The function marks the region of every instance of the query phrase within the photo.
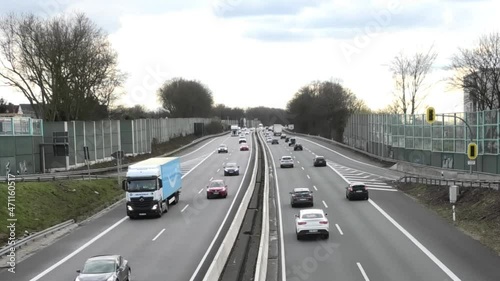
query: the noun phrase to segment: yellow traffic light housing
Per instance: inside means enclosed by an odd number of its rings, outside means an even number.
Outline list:
[[[468,158],[471,160],[475,160],[477,158],[478,154],[478,148],[476,143],[469,143],[468,145],[467,152]]]
[[[426,121],[430,124],[434,123],[436,120],[436,113],[434,108],[432,107],[428,107],[426,110]]]

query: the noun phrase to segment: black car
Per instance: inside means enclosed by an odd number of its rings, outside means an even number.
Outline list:
[[[280,137],[280,139],[286,139],[287,138],[285,134],[282,134]]]
[[[294,207],[298,205],[303,205],[314,206],[313,199],[313,192],[311,191],[307,188],[295,188],[292,193],[290,191],[291,196],[290,201],[292,207]]]
[[[225,167],[224,168],[224,176],[237,175],[239,175],[239,166],[235,163],[227,163]]]
[[[285,142],[289,142],[290,138],[288,137],[286,137],[285,140]]]
[[[271,145],[272,144],[279,144],[279,143],[278,139],[272,139]]]
[[[349,184],[350,185],[346,187],[346,198],[349,200],[357,199],[368,200],[369,198],[369,194],[365,184],[358,182],[357,182]]]
[[[90,258],[86,261],[82,270],[76,270],[79,274],[75,281],[84,281],[88,280],[97,281],[106,281],[110,280],[125,281],[131,281],[131,268],[127,261],[120,255],[101,255],[99,256],[95,256]]]
[[[295,143],[294,150],[295,151],[302,151],[303,149],[302,145],[297,143],[296,145]]]
[[[292,146],[296,144],[296,139],[294,138],[290,138],[289,142],[289,146]]]
[[[315,167],[326,166],[326,158],[325,160],[324,156],[316,156],[313,160],[313,166]]]

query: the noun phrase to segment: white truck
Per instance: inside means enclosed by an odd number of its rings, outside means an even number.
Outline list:
[[[157,158],[151,158],[129,166],[127,171],[126,178],[122,183],[122,187],[126,192],[126,203],[127,215],[132,219],[141,216],[146,216],[153,215],[161,218],[163,213],[168,211],[169,204],[173,205],[178,203],[182,186],[182,177],[179,157],[159,157]]]
[[[281,136],[283,127],[281,124],[274,124],[273,127],[273,132],[274,136]]]
[[[236,125],[231,125],[231,136],[233,137],[237,136],[235,137],[239,136],[240,132],[240,127]]]

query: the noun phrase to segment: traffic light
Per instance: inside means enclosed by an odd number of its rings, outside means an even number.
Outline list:
[[[478,148],[476,143],[469,143],[468,146],[467,150],[467,154],[469,159],[472,160],[476,159],[478,154]]]
[[[428,107],[426,110],[426,121],[430,124],[434,123],[436,120],[436,113],[434,108],[432,107]]]

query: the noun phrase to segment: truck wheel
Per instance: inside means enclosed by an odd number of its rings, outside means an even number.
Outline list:
[[[158,202],[158,208],[157,217],[160,217],[158,218],[162,217],[163,212],[162,207],[161,201],[159,204]]]
[[[166,203],[166,204],[164,212],[167,213],[169,209],[169,204],[167,199],[165,203]]]
[[[179,201],[179,199],[180,195],[177,191],[174,197],[175,198],[174,201],[172,205],[176,205]]]

